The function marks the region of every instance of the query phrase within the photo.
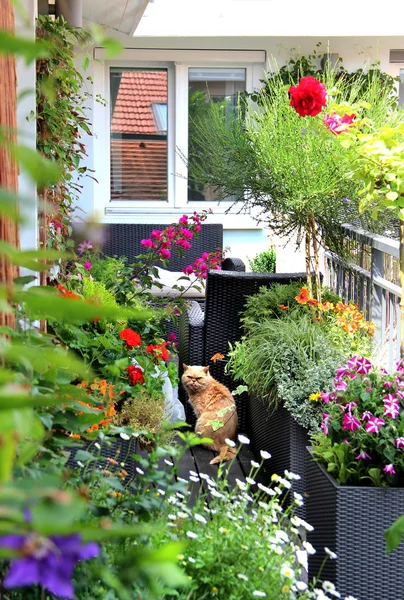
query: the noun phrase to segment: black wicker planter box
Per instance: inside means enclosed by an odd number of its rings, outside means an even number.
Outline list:
[[[283,475],[286,469],[301,476],[301,480],[293,482],[292,490],[304,496],[306,487],[305,477],[306,449],[308,442],[308,432],[292,418],[288,410],[281,406],[272,411],[268,407],[268,403],[254,396],[249,396],[249,410],[251,425],[252,448],[257,460],[261,460],[259,453],[261,449],[271,453],[272,458],[264,463],[264,471],[269,480],[273,473]],[[301,518],[305,518],[305,506],[298,508],[297,513]]]
[[[395,551],[387,555],[383,532],[400,516],[404,513],[404,488],[385,488],[350,486],[341,486],[330,475],[323,466],[314,461],[306,449],[307,464],[306,469],[308,498],[306,504],[306,519],[316,529],[308,535],[308,539],[317,550],[316,554],[309,557],[309,577],[316,575],[325,556],[324,546],[338,554],[338,560],[327,560],[320,579],[332,581],[342,596],[352,595],[358,600],[402,600],[404,596],[404,545],[399,546]]]

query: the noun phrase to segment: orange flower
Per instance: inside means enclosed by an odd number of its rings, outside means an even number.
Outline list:
[[[329,311],[334,309],[334,307],[333,303],[327,302],[323,303],[318,303],[318,309],[321,311]]]
[[[99,387],[100,391],[103,396],[106,394],[107,386],[107,381],[104,379],[99,381]]]
[[[280,309],[285,311],[289,310],[289,307],[285,305],[282,304],[280,305],[279,306]]]
[[[305,304],[307,303],[309,299],[309,295],[307,289],[303,287],[300,291],[298,296],[295,297],[295,300],[300,304]]]
[[[342,302],[338,302],[335,307],[335,311],[338,312],[345,312],[347,308],[347,305],[343,304]]]
[[[315,299],[309,299],[308,302],[308,304],[312,306],[316,306],[318,305],[318,301]]]
[[[220,360],[222,360],[224,359],[224,355],[220,353],[216,353],[209,359],[215,363]]]
[[[73,439],[80,439],[80,435],[78,434],[76,434],[70,433],[69,437]]]

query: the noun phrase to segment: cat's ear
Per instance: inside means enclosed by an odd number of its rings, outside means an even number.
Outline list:
[[[183,364],[183,372],[184,372],[190,367],[184,363]]]
[[[203,370],[207,375],[209,372],[209,366],[207,366],[203,368]]]

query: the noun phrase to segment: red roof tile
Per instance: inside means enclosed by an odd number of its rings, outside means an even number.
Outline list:
[[[123,71],[115,104],[111,121],[111,132],[115,133],[150,134],[156,134],[160,133],[155,120],[152,107],[154,103],[167,104],[167,71]]]
[[[111,200],[150,200],[161,201],[167,200],[167,141],[147,140],[143,141],[126,139],[121,140],[111,139]]]

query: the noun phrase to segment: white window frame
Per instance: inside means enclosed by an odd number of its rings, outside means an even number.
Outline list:
[[[135,215],[137,222],[170,222],[182,213],[191,213],[195,210],[212,209],[215,213],[209,218],[209,222],[221,222],[228,228],[256,228],[256,222],[247,214],[237,214],[241,207],[234,207],[231,211],[231,202],[188,201],[188,170],[185,162],[176,149],[180,149],[183,155],[187,159],[188,145],[188,70],[193,67],[234,67],[246,69],[246,91],[251,92],[260,85],[266,63],[266,51],[180,50],[161,50],[125,49],[118,60],[105,61],[105,51],[101,48],[94,48],[94,79],[95,93],[99,93],[108,101],[105,107],[98,103],[94,105],[93,125],[94,133],[94,162],[95,176],[99,183],[95,185],[94,209],[106,221],[132,222]],[[128,200],[110,200],[110,71],[111,67],[145,69],[167,69],[168,77],[167,183],[168,195],[166,201]]]

